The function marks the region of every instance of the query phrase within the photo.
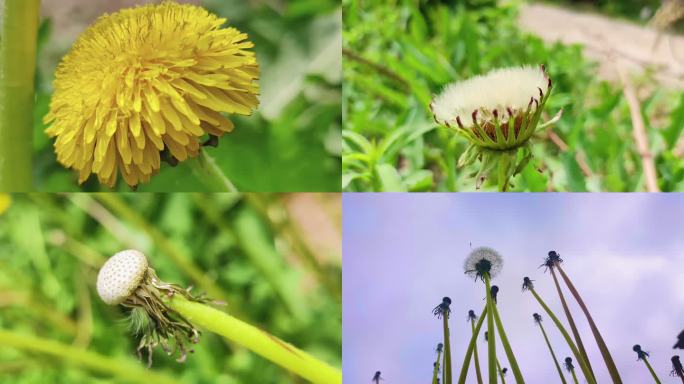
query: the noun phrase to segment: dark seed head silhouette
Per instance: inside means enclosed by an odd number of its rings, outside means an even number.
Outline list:
[[[484,340],[487,341],[488,341],[488,331],[485,331],[484,334]]]
[[[436,352],[442,352],[443,348],[443,344],[442,343],[438,343],[438,344],[436,348]]]
[[[535,323],[539,324],[540,322],[541,324],[542,319],[541,315],[537,314],[539,313],[534,313],[533,316]]]
[[[571,357],[566,357],[564,362],[565,368],[569,371],[573,371],[575,368],[573,364],[573,361]]]
[[[502,375],[505,376],[506,376],[506,374],[508,370],[508,368],[503,368],[502,371]]]
[[[557,265],[563,262],[563,261],[560,256],[557,252],[552,250],[548,252],[548,255],[546,259],[545,257],[544,263],[539,267],[545,267],[545,271],[556,266]]]
[[[474,310],[469,310],[467,317],[468,322],[469,321],[472,321],[477,320],[478,316],[475,314]]]
[[[684,378],[684,368],[681,363],[680,358],[677,354],[671,358],[672,366],[672,370],[670,374],[671,376],[676,377]]]
[[[493,285],[492,287],[491,285],[490,292],[491,296],[495,304],[496,302],[497,304],[497,296],[499,291],[499,287],[495,285]]]
[[[643,351],[640,345],[637,344],[633,346],[633,351],[637,353],[637,360],[641,360],[645,358],[650,356],[648,352]]]
[[[372,379],[372,382],[376,384],[379,384],[380,380],[384,380],[381,377],[381,372],[377,370]]]
[[[524,277],[522,288],[523,291],[527,290],[534,289],[533,280],[532,280],[528,277]]]
[[[443,297],[442,302],[432,310],[433,315],[436,315],[439,319],[443,316],[448,318],[450,312],[450,308],[451,300],[449,297]]]
[[[673,347],[675,349],[684,349],[684,330],[677,336],[678,340]]]

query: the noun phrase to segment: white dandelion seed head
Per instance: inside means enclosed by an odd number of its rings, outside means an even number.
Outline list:
[[[495,69],[484,75],[479,75],[469,79],[447,85],[441,94],[434,99],[431,106],[435,117],[439,122],[455,122],[458,115],[464,124],[470,124],[473,111],[480,110],[489,111],[498,110],[504,112],[508,108],[515,110],[526,109],[530,102],[531,98],[539,99],[539,88],[546,94],[549,89],[549,82],[548,77],[540,67],[524,66],[518,67]]]
[[[482,278],[484,273],[488,273],[491,278],[495,277],[501,270],[503,266],[503,259],[497,251],[488,247],[478,247],[471,252],[466,259],[464,265],[465,273],[475,278]]]
[[[142,252],[130,249],[118,252],[107,260],[98,273],[97,280],[97,290],[100,297],[106,304],[113,305],[121,303],[133,293],[138,287],[142,281],[148,268],[148,263],[146,257]]]

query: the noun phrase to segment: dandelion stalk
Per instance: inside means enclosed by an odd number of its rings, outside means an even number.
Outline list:
[[[524,290],[529,290],[548,315],[552,320],[565,339],[573,354],[578,361],[588,383],[591,384],[596,384],[596,381],[583,358],[572,339],[565,328],[559,320],[537,293],[534,288],[531,280],[527,277],[525,277],[523,287]]]
[[[556,263],[557,268],[568,288],[586,316],[595,339],[611,377],[611,378],[615,384],[620,384],[622,381],[616,366],[610,352],[589,311],[586,305],[575,287],[560,265],[560,263]]]
[[[478,354],[477,347],[477,343],[475,343],[473,351],[474,359],[474,363],[476,371],[477,383],[479,384],[483,384],[483,381],[480,367]],[[469,310],[469,318],[473,336],[477,337],[475,329],[475,321],[477,318],[475,315],[473,310]]]
[[[534,317],[535,321],[539,326],[548,348],[562,383],[562,384],[566,384],[566,381],[559,363],[554,352],[546,333],[543,326],[541,316],[536,313],[535,312]]]
[[[438,306],[433,309],[432,313],[438,317],[443,319],[444,345],[444,353],[445,359],[443,369],[443,380],[444,384],[451,384],[452,379],[451,366],[450,337],[448,324],[448,320],[450,312],[451,299],[448,297],[443,297],[442,302]]]
[[[525,382],[512,349],[509,342],[501,320],[498,311],[497,304],[494,302],[492,302],[492,310],[493,316],[499,335],[500,335],[502,344],[506,353],[507,358],[511,366],[515,379],[518,384],[522,384]],[[488,283],[489,277],[485,276],[486,285]]]
[[[0,191],[32,191],[32,146],[34,91],[34,80],[36,60],[36,46],[40,4],[40,0],[0,0],[0,66]]]
[[[490,384],[496,384],[497,380],[496,376],[497,374],[496,359],[497,361],[496,352],[495,338],[494,321],[494,305],[490,293],[491,288],[489,274],[485,273],[483,277],[485,281],[486,291],[486,302],[488,317],[487,315],[488,336],[488,375]]]
[[[485,306],[479,318],[472,335],[470,341],[468,345],[459,377],[458,384],[465,384],[470,364],[470,360],[474,351],[478,336],[485,319],[487,316],[487,307]]]
[[[571,376],[572,374],[574,384],[579,384],[578,379],[576,375],[574,367],[572,363],[572,359],[569,357],[568,356],[565,360],[566,369],[570,372],[571,372]]]
[[[207,154],[205,148],[199,152],[198,157],[189,161],[188,163],[195,174],[205,186],[214,192],[238,192],[236,187],[220,168],[217,164],[214,158]]]
[[[440,361],[443,349],[443,345],[444,344],[440,343],[437,348],[437,358],[433,366],[433,375],[432,384],[437,384],[438,382],[438,376],[440,368]]]
[[[499,361],[497,357],[496,365],[497,363],[497,367],[502,384],[506,384],[505,383],[504,371],[502,369]]]
[[[341,384],[343,379],[340,371],[317,359],[305,352],[255,327],[207,305],[196,302],[190,301],[179,295],[175,295],[168,303],[169,307],[178,312],[192,323],[218,334],[233,342],[250,350],[299,376],[316,384]]]
[[[637,344],[633,346],[633,352],[634,350],[637,354],[638,358],[637,360],[642,360],[651,374],[654,379],[655,383],[660,384],[661,382],[659,378],[657,376],[655,372],[648,361],[649,353],[642,350],[641,346]]]

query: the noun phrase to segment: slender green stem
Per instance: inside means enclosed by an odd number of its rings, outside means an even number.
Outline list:
[[[588,321],[594,337],[614,384],[621,384],[622,381],[611,354],[586,305],[575,287],[560,265],[559,263],[557,267],[566,285],[581,308],[585,315]]]
[[[448,324],[448,316],[446,312],[443,317],[444,339],[444,345],[445,361],[443,369],[445,372],[445,384],[452,384],[451,360],[450,341],[450,336]]]
[[[200,180],[203,184],[213,192],[238,192],[238,190],[229,178],[225,174],[210,155],[206,153],[206,149],[201,149],[199,155],[194,159],[190,159],[188,162],[194,173]]]
[[[336,369],[301,350],[253,326],[243,322],[223,312],[204,304],[189,301],[179,295],[175,295],[168,303],[169,307],[186,317],[190,322],[214,332],[239,345],[249,349],[261,356],[303,378],[315,384],[342,384],[342,374],[340,370]]]
[[[661,382],[652,367],[645,356],[642,359],[652,376],[656,384],[661,384]]]
[[[501,340],[503,346],[512,371],[516,381],[519,384],[524,384],[524,379],[521,372],[516,359],[509,342],[501,320],[499,315],[498,310],[496,303],[492,303],[492,309],[497,330],[500,336]]]
[[[542,333],[547,345],[551,355],[556,368],[560,377],[562,384],[567,384],[560,365],[553,350],[549,340],[541,322],[539,322],[539,325]]]
[[[587,353],[584,347],[581,337],[577,328],[573,317],[568,305],[566,301],[553,267],[550,268],[550,270],[555,286],[563,308],[565,314],[568,321],[575,341],[579,351],[582,355],[592,375],[595,378],[593,370]]]
[[[596,381],[589,370],[587,365],[572,339],[563,325],[551,310],[532,287],[529,290],[548,315],[552,320],[563,336],[580,366],[586,379],[589,384],[596,384]]]
[[[576,370],[571,370],[571,372],[574,382],[574,384],[579,384],[575,371]]]
[[[32,138],[33,126],[34,82],[36,59],[36,47],[40,4],[40,0],[0,0],[1,13],[0,54],[0,191],[32,191],[32,153],[33,145]]]
[[[503,372],[499,361],[497,357],[496,365],[497,363],[497,367],[502,384],[505,384],[505,379],[504,374]]]
[[[438,355],[433,368],[433,375],[432,384],[437,384],[438,380],[438,376],[440,365],[440,360],[442,352],[443,351],[438,351]]]
[[[495,341],[496,337],[494,323],[494,318],[493,301],[491,297],[491,293],[490,278],[488,273],[485,273],[484,276],[486,291],[487,318],[488,332],[488,378],[490,384],[497,384],[496,349]]]
[[[472,356],[481,328],[487,315],[487,307],[485,306],[480,316],[474,331],[472,335],[465,355],[464,360],[459,377],[458,384],[465,384],[470,364],[470,360]]]
[[[473,355],[474,353],[474,363],[476,371],[477,380],[478,384],[483,384],[483,381],[480,367],[478,354],[477,347],[477,342],[474,346]],[[471,319],[471,327],[473,335],[475,335],[475,324],[474,319]]]
[[[445,367],[445,362],[446,358],[444,354],[443,353],[442,360],[442,366],[441,383],[446,383],[444,365]]]
[[[65,363],[72,364],[108,374],[121,381],[145,384],[153,383],[168,384],[178,383],[174,378],[144,368],[144,366],[131,360],[117,359],[111,358],[89,351],[59,342],[0,329],[0,345],[51,355],[53,358],[62,359]]]

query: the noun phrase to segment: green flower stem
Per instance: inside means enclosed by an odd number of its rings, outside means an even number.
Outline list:
[[[479,384],[483,384],[483,381],[480,367],[478,354],[477,347],[477,343],[475,343],[473,351],[474,359],[474,363],[476,371],[477,383]],[[474,319],[471,319],[471,327],[473,335],[475,335],[475,324]]]
[[[642,359],[654,379],[655,383],[660,384],[661,384],[661,382],[652,367],[645,356]]]
[[[450,341],[450,336],[448,324],[448,314],[444,314],[443,318],[444,340],[444,345],[445,361],[443,369],[445,373],[445,379],[444,384],[452,384],[451,360]]]
[[[481,328],[487,315],[487,308],[486,305],[480,316],[474,331],[472,335],[465,355],[464,360],[459,377],[458,384],[465,384],[470,364],[470,360],[472,356]]]
[[[204,304],[189,301],[180,295],[176,295],[168,301],[169,307],[178,312],[192,323],[218,334],[235,343],[251,350],[261,356],[303,378],[315,384],[342,384],[342,374],[340,370],[334,368],[289,344],[253,326],[243,322],[223,312]]]
[[[496,349],[495,339],[496,339],[494,324],[494,318],[493,301],[491,297],[491,293],[490,278],[488,273],[483,274],[485,282],[486,290],[487,319],[488,331],[488,376],[490,384],[497,384]]]
[[[503,346],[512,371],[516,381],[519,384],[524,384],[524,379],[522,375],[516,359],[509,342],[501,321],[500,317],[496,303],[492,303],[492,309],[497,330],[501,338],[501,341]]]
[[[571,370],[571,372],[574,382],[574,384],[579,384],[575,371],[576,370]]]
[[[40,4],[40,0],[0,0],[0,24],[2,28],[0,35],[0,191],[32,191],[32,154],[33,144],[32,140],[33,124],[34,82],[36,59],[36,47]]]
[[[132,382],[144,384],[154,383],[167,384],[173,384],[178,383],[174,378],[146,369],[140,364],[131,360],[117,359],[111,358],[63,343],[0,329],[0,345],[7,346],[33,352],[37,352],[50,355],[54,358],[63,359],[65,362],[108,374],[119,381]]]
[[[446,358],[444,354],[443,353],[442,360],[442,366],[441,383],[446,383],[445,376],[445,372],[444,368],[445,364],[445,360]]]
[[[439,365],[440,365],[441,353],[443,352],[439,351],[438,354],[437,358],[434,365],[433,371],[433,375],[432,384],[437,384],[438,379]]]
[[[593,370],[587,353],[584,347],[581,337],[577,328],[575,322],[568,305],[563,294],[553,267],[549,268],[554,281],[555,286],[561,302],[564,311],[572,332],[574,338],[579,351],[582,355],[592,375],[595,378]]]
[[[231,181],[219,167],[214,159],[206,153],[206,149],[202,148],[197,158],[189,160],[188,163],[192,169],[194,174],[199,178],[201,182],[213,192],[238,192],[238,190]]]
[[[532,287],[529,290],[548,315],[552,320],[563,336],[580,366],[586,379],[589,384],[597,384],[583,357],[579,352],[575,344],[565,328],[551,310]]]
[[[544,338],[549,350],[556,368],[560,377],[562,384],[567,384],[560,365],[553,350],[549,340],[541,322],[539,322],[539,325]]]
[[[497,357],[496,365],[497,363],[497,367],[502,384],[505,384],[505,378],[499,361]]]
[[[616,366],[608,348],[586,305],[582,299],[579,293],[569,278],[565,273],[560,265],[556,265],[566,285],[583,311],[588,321],[594,337],[614,384],[621,384],[622,381]]]

